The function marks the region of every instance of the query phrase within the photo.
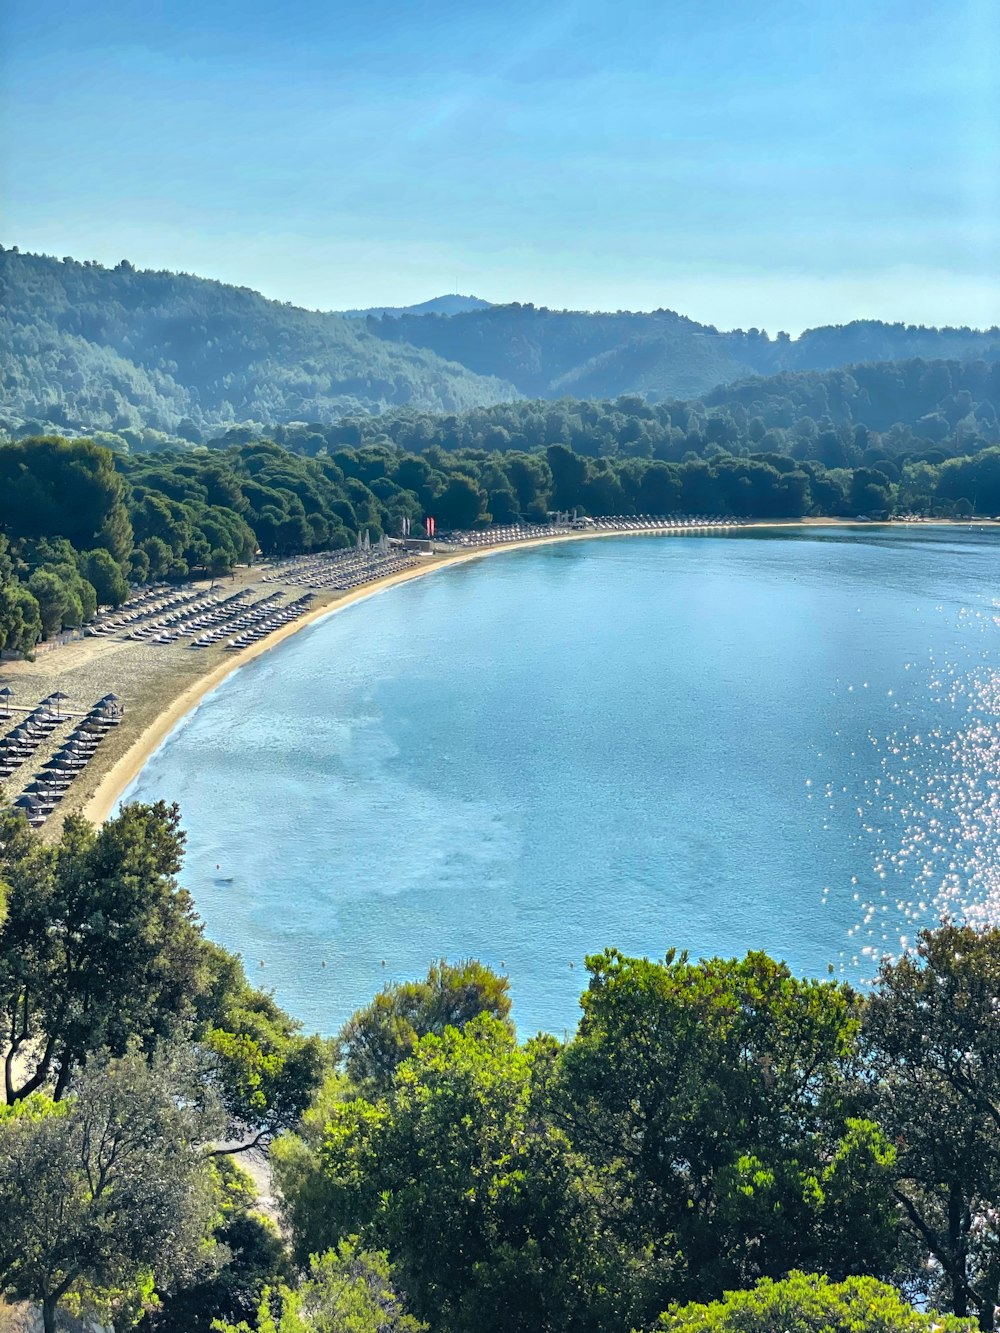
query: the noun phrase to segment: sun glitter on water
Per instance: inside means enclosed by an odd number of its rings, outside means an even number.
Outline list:
[[[841,972],[860,967],[870,978],[883,958],[895,958],[914,946],[919,929],[946,919],[981,927],[1000,925],[1000,670],[988,664],[996,651],[1000,601],[989,611],[960,608],[955,626],[972,639],[965,651],[941,662],[928,652],[924,698],[917,698],[907,721],[882,735],[869,731],[868,740],[879,759],[878,776],[862,780],[855,793],[827,782],[824,793],[830,815],[839,809],[838,798],[850,798],[856,821],[855,842],[867,850],[872,866],[861,890],[853,889],[858,916],[848,931],[849,945],[840,953]],[[829,888],[822,889],[822,902],[827,903]],[[906,662],[903,669],[910,672],[917,664]]]

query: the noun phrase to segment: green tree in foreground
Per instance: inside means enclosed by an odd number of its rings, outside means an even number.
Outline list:
[[[179,1033],[194,1018],[193,1000],[206,986],[205,949],[189,895],[175,884],[183,844],[177,808],[131,805],[98,830],[78,816],[67,818],[60,841],[52,847],[31,835],[19,813],[0,810],[0,879],[8,885],[8,914],[0,932],[0,1007],[4,1016],[0,1044],[5,1060],[5,1101],[10,1104],[53,1081],[56,1099],[65,1092],[75,1068],[103,1047],[121,1055],[134,1039],[151,1051],[157,1042]]]
[[[149,1055],[161,1044],[179,1037],[195,1041],[207,1056],[207,1069],[228,1113],[227,1141],[232,1151],[264,1146],[273,1134],[295,1126],[331,1064],[328,1042],[302,1036],[297,1025],[266,994],[249,987],[239,960],[204,940],[189,894],[176,883],[184,845],[176,806],[131,804],[97,830],[80,817],[68,817],[58,842],[49,846],[31,833],[20,813],[0,807],[0,883],[6,884],[7,916],[0,924],[0,1052],[4,1059],[4,1100],[9,1104],[47,1087],[58,1101],[69,1087],[75,1070],[101,1049],[120,1055],[136,1040]]]
[[[308,1278],[295,1290],[286,1286],[265,1294],[257,1313],[256,1333],[423,1333],[426,1327],[406,1312],[392,1284],[389,1263],[385,1253],[362,1251],[355,1241],[344,1240],[336,1249],[311,1260]],[[220,1333],[254,1333],[252,1326],[245,1321],[235,1326],[217,1320],[213,1327]]]
[[[899,1149],[894,1190],[910,1245],[908,1278],[936,1304],[946,1305],[957,1315],[975,1314],[983,1330],[995,1329],[1000,1288],[1000,931],[947,925],[921,934],[916,954],[885,965],[865,1013],[864,1046],[876,1093],[874,1112]]]
[[[449,1026],[461,1029],[480,1014],[487,1013],[508,1024],[510,1011],[509,982],[476,960],[466,960],[455,965],[444,960],[432,966],[424,981],[392,984],[384,988],[367,1007],[356,1012],[340,1032],[339,1040],[345,1071],[358,1088],[372,1095],[387,1090],[400,1063],[411,1055],[420,1039],[431,1034],[442,1035]]]
[[[850,1278],[838,1284],[818,1275],[793,1272],[784,1281],[762,1280],[752,1290],[729,1292],[722,1301],[671,1308],[657,1323],[657,1333],[975,1333],[976,1321],[933,1313],[919,1313],[906,1303],[895,1289],[872,1278]]]
[[[214,1151],[227,1153],[267,1147],[276,1134],[296,1127],[332,1065],[331,1044],[316,1036],[302,1037],[299,1027],[268,994],[250,987],[238,961],[213,944],[202,942],[203,951],[215,967],[217,986],[201,1006],[208,1014],[208,1022],[197,1030],[215,1076],[215,1082],[229,1118],[226,1133],[226,1145]]]
[[[453,1026],[419,1041],[413,1055],[398,1067],[388,1096],[373,1102],[360,1098],[331,1105],[317,1165],[324,1187],[293,1158],[294,1177],[311,1187],[311,1208],[299,1212],[314,1228],[307,1236],[296,1235],[297,1254],[321,1252],[356,1234],[368,1248],[386,1249],[415,1314],[439,1333],[536,1333],[622,1326],[620,1310],[609,1318],[631,1260],[605,1247],[599,1185],[563,1135],[544,1115],[545,1085],[558,1049],[550,1039],[539,1039],[520,1048],[505,1022],[483,1013],[461,1031]],[[279,1144],[275,1178],[284,1185],[286,1159]]]
[[[741,960],[710,959],[694,963],[670,952],[663,962],[630,958],[611,949],[586,961],[591,977],[578,1034],[561,1055],[553,1094],[556,1119],[601,1180],[606,1193],[606,1220],[628,1253],[660,1256],[662,1275],[650,1264],[644,1319],[675,1299],[701,1299],[800,1267],[841,1277],[861,1271],[885,1277],[893,1267],[896,1221],[891,1190],[894,1150],[876,1124],[857,1118],[853,1092],[858,1068],[856,1045],[862,1001],[848,986],[795,979],[786,967],[755,951]]]
[[[119,1060],[93,1061],[79,1079],[75,1094],[61,1105],[37,1098],[19,1108],[6,1108],[0,1120],[0,1292],[41,1303],[45,1333],[54,1333],[57,1307],[69,1294],[90,1308],[123,1305],[128,1322],[150,1281],[187,1280],[212,1262],[212,1246],[206,1240],[216,1202],[204,1156],[196,1146],[213,1128],[194,1097],[179,1095],[178,1067],[164,1059],[150,1064],[134,1053]]]
[[[274,1141],[269,1154],[276,1191],[281,1200],[283,1219],[292,1241],[293,1256],[300,1266],[305,1266],[312,1254],[323,1251],[333,1243],[329,1220],[331,1204],[336,1207],[336,1188],[324,1169],[322,1152],[328,1123],[341,1103],[353,1100],[356,1092],[341,1072],[329,1075],[300,1120],[294,1132],[283,1134]]]
[[[219,1212],[212,1238],[225,1256],[225,1261],[192,1283],[158,1286],[155,1303],[150,1304],[139,1326],[140,1333],[210,1333],[216,1320],[254,1323],[265,1290],[293,1283],[294,1277],[287,1250],[273,1221],[256,1211],[257,1197],[251,1177],[230,1157],[212,1159],[211,1168],[220,1196]]]

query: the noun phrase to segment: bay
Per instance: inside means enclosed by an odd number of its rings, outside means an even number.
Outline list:
[[[673,947],[701,956],[765,949],[800,973],[863,980],[943,912],[992,921],[1000,901],[998,540],[990,531],[845,529],[780,535],[602,539],[521,550],[449,568],[374,596],[315,624],[235,673],[185,719],[150,760],[124,799],[179,801],[188,838],[184,875],[211,937],[242,954],[251,980],[267,986],[307,1028],[331,1033],[387,980],[421,976],[434,958],[476,956],[510,975],[519,1032],[573,1031],[587,954],[610,946],[656,957]]]

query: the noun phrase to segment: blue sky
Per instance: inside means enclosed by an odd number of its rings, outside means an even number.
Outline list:
[[[252,0],[7,0],[0,23],[0,240],[24,249],[197,272],[314,308],[410,303],[450,290],[570,308],[673,308],[717,325],[790,329],[860,317],[986,325],[1000,322],[1000,11],[994,0],[839,0],[835,5],[778,0],[555,0],[551,3],[367,0],[366,5],[297,0],[283,6]]]

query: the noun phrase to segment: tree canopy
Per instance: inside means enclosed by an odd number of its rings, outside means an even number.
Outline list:
[[[998,1131],[1000,1123],[1000,931],[948,924],[920,934],[914,953],[885,963],[870,990],[805,978],[758,951],[739,959],[634,958],[612,948],[589,957],[579,1025],[572,1037],[520,1039],[512,1026],[508,982],[476,960],[434,963],[424,979],[389,985],[346,1024],[336,1044],[305,1035],[270,995],[250,987],[239,960],[206,940],[179,878],[184,847],[175,806],[131,805],[100,829],[69,819],[58,842],[45,845],[13,811],[0,813],[0,998],[6,1074],[0,1117],[0,1294],[39,1302],[48,1330],[62,1306],[148,1333],[418,1333],[628,1333],[633,1330],[942,1330],[994,1330],[1000,1289]],[[268,1153],[285,1233],[255,1211],[254,1189],[233,1159],[251,1147]]]
[[[73,1095],[61,1104],[40,1100],[26,1113],[0,1115],[0,1290],[41,1303],[45,1333],[54,1333],[56,1308],[69,1295],[113,1298],[117,1291],[127,1305],[145,1274],[155,1271],[160,1282],[189,1279],[213,1263],[206,1237],[214,1207],[210,1180],[196,1142],[207,1132],[198,1103],[178,1098],[177,1070],[161,1057],[151,1063],[131,1052],[118,1060],[97,1060],[77,1079]]]
[[[765,1278],[751,1290],[728,1292],[724,1299],[707,1305],[693,1303],[683,1307],[676,1306],[662,1316],[656,1327],[659,1333],[778,1333],[890,1333],[973,1333],[975,1322],[935,1312],[918,1312],[905,1302],[894,1288],[870,1278],[851,1278],[836,1284],[823,1277],[794,1272],[781,1282]]]

